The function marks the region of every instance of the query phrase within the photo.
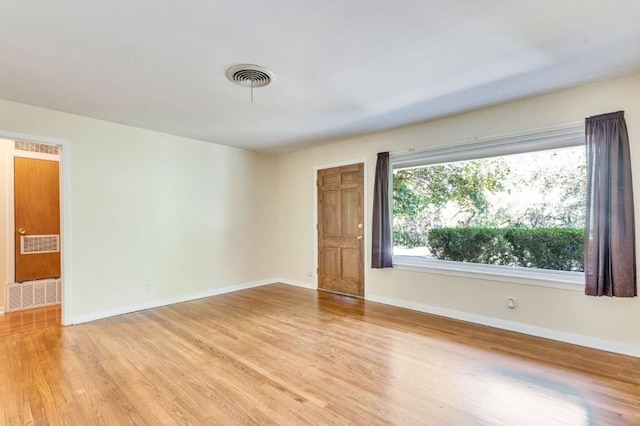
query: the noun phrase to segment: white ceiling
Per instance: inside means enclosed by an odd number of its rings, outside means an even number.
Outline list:
[[[227,145],[271,152],[283,152],[339,138],[389,128],[640,70],[640,0],[295,0],[94,0],[1,0],[0,9],[0,98]],[[249,89],[231,84],[224,75],[229,66],[252,62],[273,70],[276,82],[254,91],[255,101],[250,104]]]

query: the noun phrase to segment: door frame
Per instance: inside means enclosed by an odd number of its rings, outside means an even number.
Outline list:
[[[370,258],[369,255],[370,246],[369,242],[370,234],[368,226],[368,218],[367,214],[369,209],[368,198],[368,185],[367,162],[367,158],[361,158],[352,160],[338,162],[314,166],[313,175],[313,220],[312,224],[313,236],[313,250],[314,256],[313,265],[313,288],[318,290],[318,269],[319,265],[318,260],[319,253],[318,246],[318,195],[317,176],[319,170],[358,164],[363,163],[363,188],[364,192],[363,197],[363,215],[364,243],[363,245],[364,267],[363,283],[364,291],[363,299],[367,299],[368,289],[366,284],[368,280],[368,270],[367,263]]]
[[[60,176],[60,185],[61,251],[61,274],[62,288],[61,307],[62,325],[70,325],[72,319],[71,310],[72,286],[70,262],[71,256],[70,228],[70,142],[66,140],[35,135],[12,132],[0,129],[0,139],[23,140],[31,142],[60,146],[59,162]],[[6,160],[7,166],[7,229],[7,251],[6,268],[8,278],[15,279],[15,243],[14,238],[9,238],[15,234],[14,199],[14,159],[17,153],[13,145],[8,151]],[[49,159],[46,154],[31,153],[27,158],[34,158]],[[17,155],[24,158],[26,155]]]

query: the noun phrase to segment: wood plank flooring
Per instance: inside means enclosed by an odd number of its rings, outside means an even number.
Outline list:
[[[269,424],[360,425],[394,424],[403,425],[640,425],[640,359],[627,357],[503,331],[332,294],[277,284],[135,313],[65,328],[59,326],[60,308],[49,308],[0,316],[0,424],[13,425],[199,425]]]

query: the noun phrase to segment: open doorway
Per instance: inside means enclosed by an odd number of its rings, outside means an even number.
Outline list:
[[[5,173],[1,180],[6,201],[6,209],[0,215],[4,215],[7,226],[4,231],[7,243],[5,250],[6,264],[0,274],[4,284],[3,299],[4,312],[10,312],[61,304],[62,299],[61,230],[61,196],[60,161],[61,147],[57,145],[22,140],[0,139],[0,150],[5,159]]]

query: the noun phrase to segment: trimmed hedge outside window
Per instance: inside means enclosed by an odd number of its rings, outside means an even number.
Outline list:
[[[584,229],[574,228],[527,228],[515,227],[499,228],[472,227],[468,228],[433,228],[428,233],[428,248],[435,258],[442,260],[456,261],[568,271],[584,271],[584,255],[583,251]]]

